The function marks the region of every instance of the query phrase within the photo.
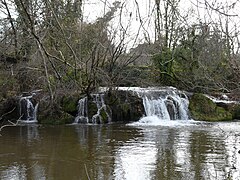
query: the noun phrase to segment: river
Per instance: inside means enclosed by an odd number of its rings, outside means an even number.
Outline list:
[[[6,127],[2,130],[0,138],[0,180],[20,180],[31,179],[35,180],[54,179],[61,180],[98,179],[109,180],[107,179],[125,180],[148,180],[152,179],[165,180],[218,179],[240,179],[240,122],[222,123],[209,123],[190,121],[178,121],[164,122],[157,124],[143,124],[139,123],[131,124],[85,125],[54,126],[28,125],[13,127]]]

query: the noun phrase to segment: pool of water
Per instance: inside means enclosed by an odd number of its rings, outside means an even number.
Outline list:
[[[146,180],[150,179],[171,180],[180,179],[184,180],[193,179],[240,179],[240,122],[222,123],[207,123],[191,121],[184,121],[164,122],[156,124],[143,123],[98,125],[80,125],[58,126],[27,125],[14,127],[6,127],[1,131],[0,142],[0,180],[51,179],[72,179],[93,179]]]

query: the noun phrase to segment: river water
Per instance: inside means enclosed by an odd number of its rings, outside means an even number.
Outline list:
[[[12,127],[6,127],[1,131],[0,142],[0,180],[20,180],[31,179],[36,180],[47,179],[68,180],[91,179],[143,180],[154,179],[163,180],[220,179],[240,179],[240,122],[222,123],[208,123],[188,121],[178,121],[164,122],[157,124],[143,124],[139,123],[131,124],[88,125],[51,126],[31,125]]]

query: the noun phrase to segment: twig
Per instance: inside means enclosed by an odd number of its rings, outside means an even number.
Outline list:
[[[13,121],[8,120],[8,122],[11,124],[7,124],[0,127],[0,133],[2,131],[2,129],[6,127],[17,126],[22,117],[21,115],[18,120],[17,119],[16,123],[11,122]],[[3,135],[0,134],[0,135],[1,136]]]
[[[4,114],[0,117],[0,119],[1,121],[3,117],[8,114],[12,113],[16,108],[15,106],[12,110]]]
[[[26,169],[26,170],[30,170],[31,169],[38,164],[38,161],[36,161],[32,166]]]
[[[85,168],[85,170],[88,180],[90,180],[90,179],[87,169],[86,164],[84,164]]]

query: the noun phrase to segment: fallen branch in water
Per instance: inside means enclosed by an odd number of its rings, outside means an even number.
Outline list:
[[[86,173],[88,180],[90,180],[90,179],[87,169],[86,164],[84,164]]]
[[[0,117],[0,121],[1,121],[3,117],[13,112],[16,108],[15,106],[12,110],[4,114]]]
[[[0,127],[0,134],[2,130],[2,129],[6,127],[8,127],[17,126],[19,122],[20,121],[22,116],[20,116],[18,120],[17,119],[16,123],[11,122],[13,121],[8,120],[8,122],[11,124],[7,124]],[[2,136],[1,133],[0,136]]]

